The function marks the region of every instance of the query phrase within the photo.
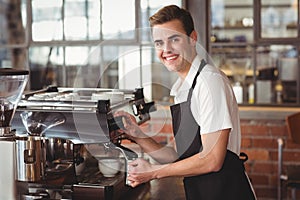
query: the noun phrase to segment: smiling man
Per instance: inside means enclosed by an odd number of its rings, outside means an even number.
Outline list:
[[[184,176],[184,183],[186,198],[190,200],[218,200],[222,199],[239,200],[253,200],[255,196],[250,183],[245,172],[243,162],[239,159],[241,138],[238,106],[229,80],[219,69],[207,63],[204,59],[207,55],[199,55],[196,50],[197,37],[192,18],[189,12],[173,5],[162,8],[149,19],[157,57],[167,67],[169,71],[177,73],[179,77],[170,91],[175,97],[175,104],[171,106],[172,121],[176,144],[176,150],[170,147],[163,146],[146,135],[139,127],[133,117],[127,113],[120,111],[114,115],[124,115],[124,132],[160,164],[152,164],[141,158],[130,163],[128,175],[132,187],[154,179],[176,176]]]
[[[155,47],[157,56],[164,65],[171,71],[177,72],[180,77],[184,79],[188,72],[190,67],[193,60],[197,54],[195,47],[196,45],[197,35],[195,31],[191,32],[190,36],[187,35],[182,24],[180,20],[176,19],[169,22],[163,24],[159,24],[155,26],[152,30],[154,42]]]

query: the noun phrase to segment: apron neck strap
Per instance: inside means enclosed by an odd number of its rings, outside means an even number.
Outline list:
[[[188,98],[188,100],[190,100],[192,95],[193,90],[196,84],[198,75],[199,75],[202,70],[207,63],[206,62],[204,59],[202,59],[200,65],[196,74],[193,81],[192,86],[189,91]]]

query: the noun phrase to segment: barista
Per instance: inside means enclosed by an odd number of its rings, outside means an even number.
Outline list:
[[[184,186],[187,199],[208,200],[218,200],[223,199],[240,200],[255,199],[254,193],[246,175],[243,163],[239,158],[241,137],[237,103],[229,79],[216,68],[206,63],[204,59],[205,55],[198,55],[196,49],[197,34],[194,28],[193,21],[189,12],[176,6],[172,5],[162,8],[149,19],[157,56],[169,71],[177,73],[179,77],[171,90],[171,95],[175,96],[175,105],[171,106],[172,119],[177,151],[170,147],[165,147],[155,141],[144,133],[137,124],[134,117],[123,111],[117,112],[114,116],[124,116],[124,132],[160,164],[153,164],[140,158],[130,163],[128,175],[132,187],[136,187],[142,183],[165,177],[184,176]]]

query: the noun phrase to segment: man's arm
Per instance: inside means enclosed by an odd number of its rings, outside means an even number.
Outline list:
[[[201,152],[183,160],[167,165],[169,167],[163,167],[156,171],[156,177],[154,178],[159,178],[171,176],[191,176],[209,173],[218,171],[222,168],[225,157],[226,156],[228,140],[230,132],[230,129],[225,129],[212,133],[206,134],[202,134],[201,136],[203,148]]]
[[[133,116],[126,112],[122,111],[119,111],[114,114],[115,117],[122,116],[123,118],[124,130],[122,130],[127,136],[129,138],[134,141],[142,148],[143,152],[147,153],[149,155],[155,160],[160,163],[169,163],[174,161],[177,160],[178,156],[176,151],[171,147],[165,146],[157,142],[152,138],[146,135],[141,129],[136,122],[135,118]]]
[[[201,135],[203,147],[203,151],[190,157],[173,163],[160,165],[154,165],[142,159],[138,159],[130,163],[129,174],[128,178],[131,182],[131,186],[135,187],[141,184],[149,181],[153,179],[176,176],[185,176],[183,177],[205,174],[212,172],[217,172],[222,168],[225,157],[226,156],[227,146],[230,129],[225,129],[213,133],[205,134]]]

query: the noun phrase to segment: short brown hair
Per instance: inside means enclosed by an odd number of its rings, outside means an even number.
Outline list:
[[[149,18],[150,25],[151,29],[154,25],[157,25],[165,23],[176,19],[180,21],[181,21],[182,24],[187,35],[189,36],[192,32],[194,29],[194,23],[190,13],[186,10],[175,5],[170,5],[162,8]]]

